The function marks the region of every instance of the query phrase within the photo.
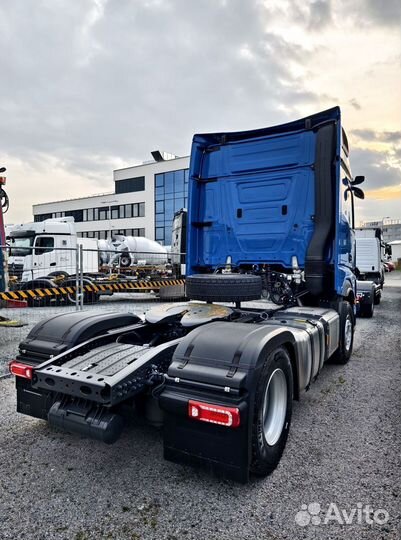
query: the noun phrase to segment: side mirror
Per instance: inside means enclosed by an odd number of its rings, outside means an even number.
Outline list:
[[[355,196],[356,197],[360,199],[364,199],[365,197],[364,193],[362,189],[356,187],[352,187],[352,190]]]
[[[365,180],[365,176],[360,175],[362,176],[357,176],[353,179],[352,184],[354,186],[362,184]]]

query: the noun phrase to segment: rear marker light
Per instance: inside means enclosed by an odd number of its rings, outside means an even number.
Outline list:
[[[238,408],[234,407],[229,407],[189,400],[188,405],[188,416],[195,420],[221,425],[234,428],[240,425],[240,413]]]
[[[31,380],[32,380],[33,373],[33,369],[31,366],[20,363],[16,361],[11,361],[9,364],[9,369],[10,373],[16,376]]]

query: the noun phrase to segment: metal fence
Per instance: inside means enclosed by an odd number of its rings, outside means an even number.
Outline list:
[[[103,250],[87,249],[79,244],[75,247],[53,248],[27,246],[16,250],[9,246],[1,246],[6,259],[5,268],[8,287],[6,291],[0,291],[0,376],[7,372],[7,364],[17,353],[19,343],[35,324],[48,317],[79,310],[130,311],[142,316],[154,303],[164,301],[178,301],[184,298],[185,253],[165,253]]]

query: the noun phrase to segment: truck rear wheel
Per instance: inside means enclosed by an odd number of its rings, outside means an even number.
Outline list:
[[[354,333],[355,322],[353,310],[351,304],[347,301],[343,301],[340,305],[340,333],[339,346],[337,350],[331,358],[334,363],[341,364],[346,364],[349,360],[351,356],[353,347]]]
[[[369,303],[365,303],[360,306],[360,316],[364,318],[372,318],[374,313],[374,301],[373,297],[374,295],[374,291],[370,299]]]
[[[262,294],[262,282],[260,276],[249,274],[199,274],[186,277],[186,295],[189,299],[210,302],[239,302],[260,299]]]
[[[279,347],[269,354],[262,368],[257,385],[256,391],[252,432],[252,459],[250,471],[256,475],[263,476],[270,474],[278,465],[285,447],[289,431],[292,413],[293,389],[293,377],[290,358],[285,348]]]
[[[382,296],[381,290],[378,290],[374,296],[374,303],[375,305],[379,305],[381,301],[381,294]]]

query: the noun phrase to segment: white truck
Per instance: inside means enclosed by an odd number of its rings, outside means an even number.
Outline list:
[[[121,267],[125,269],[139,265],[146,266],[166,265],[168,260],[167,249],[156,242],[142,237],[135,237],[116,235],[106,240],[101,240],[78,237],[75,228],[74,219],[70,217],[64,217],[37,222],[13,225],[7,229],[7,241],[10,247],[9,252],[9,274],[21,283],[62,274],[66,276],[76,274],[76,262],[77,246],[83,245],[83,274],[93,274],[99,272],[99,266]]]
[[[65,303],[76,304],[76,291],[81,290],[84,303],[96,303],[101,295],[110,295],[116,292],[157,291],[167,286],[167,281],[171,276],[171,269],[167,263],[168,257],[166,248],[149,239],[118,236],[105,240],[78,237],[72,216],[38,222],[12,225],[7,232],[7,243],[9,247],[9,288],[11,293],[28,302],[29,307]],[[80,246],[82,246],[82,263],[76,260],[80,257]],[[146,286],[137,284],[146,280]],[[158,281],[151,281],[155,275]],[[120,274],[122,268],[124,272]]]
[[[52,277],[61,273],[65,275],[75,275],[77,265],[77,246],[83,245],[83,270],[85,274],[98,272],[99,268],[97,240],[77,237],[73,217],[65,217],[54,219],[48,219],[42,222],[37,222],[13,225],[8,232],[7,241],[10,247],[9,252],[9,275],[24,283],[46,277]]]
[[[382,233],[380,228],[360,228],[355,230],[356,244],[356,265],[360,273],[360,279],[373,281],[382,288],[384,284],[384,270],[385,244],[382,239]]]
[[[355,230],[356,265],[358,272],[356,306],[358,315],[364,317],[372,317],[374,312],[374,305],[380,304],[382,291],[384,284],[384,279],[385,271],[384,262],[386,251],[386,245],[383,241],[382,236],[382,232],[380,228],[360,228]]]

